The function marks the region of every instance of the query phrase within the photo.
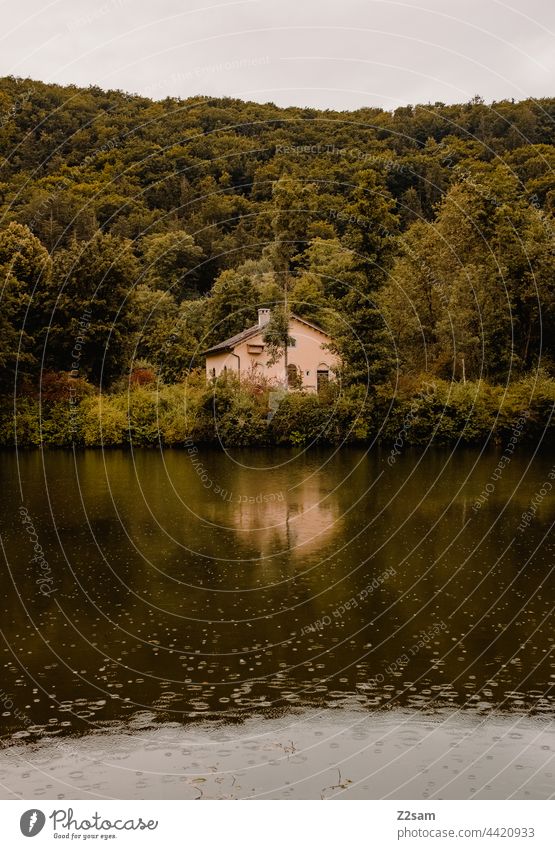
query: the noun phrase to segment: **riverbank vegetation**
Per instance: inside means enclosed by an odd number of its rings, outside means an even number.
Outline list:
[[[526,431],[536,434],[549,425],[555,397],[555,262],[552,225],[555,206],[554,99],[485,104],[478,97],[463,105],[430,104],[387,111],[369,108],[346,113],[204,98],[153,100],[120,92],[51,85],[11,77],[0,79],[0,275],[2,282],[0,325],[0,441],[5,445],[183,444],[186,438],[235,445],[390,440],[478,441],[490,434],[499,441],[521,409],[529,410]],[[282,304],[285,290],[292,311],[326,328],[343,363],[336,384],[318,397],[294,391],[275,404],[275,388],[251,381],[239,386],[229,379],[211,387],[202,376],[203,350],[255,322],[257,308]]]
[[[545,374],[523,377],[506,388],[483,382],[452,382],[425,374],[405,379],[394,389],[385,385],[369,393],[364,386],[330,384],[329,391],[318,395],[293,392],[280,396],[273,415],[270,411],[272,388],[246,381],[240,384],[231,376],[219,379],[215,385],[208,385],[200,371],[190,374],[184,382],[175,384],[135,383],[108,394],[99,394],[91,384],[51,381],[42,397],[29,395],[19,398],[16,417],[9,408],[0,413],[0,441],[2,445],[37,446],[174,446],[211,444],[231,447],[264,445],[367,444],[373,442],[398,447],[426,444],[508,444],[515,431],[519,442],[552,442],[555,430],[552,414],[555,403],[555,381]]]

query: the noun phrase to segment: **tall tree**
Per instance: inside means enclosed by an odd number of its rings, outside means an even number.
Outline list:
[[[108,382],[123,372],[127,366],[126,358],[132,347],[132,308],[131,293],[139,278],[139,267],[128,240],[99,233],[88,243],[75,242],[67,249],[56,254],[49,301],[50,313],[47,346],[48,360],[52,365],[69,371],[75,370],[82,376],[90,377],[94,381]]]
[[[398,220],[393,211],[395,203],[384,186],[379,184],[373,170],[362,170],[359,175],[357,187],[342,219],[345,223],[344,245],[352,251],[349,276],[349,290],[341,300],[342,321],[338,322],[334,333],[336,349],[342,359],[344,370],[343,378],[347,382],[361,382],[371,385],[379,383],[387,377],[393,365],[393,348],[385,322],[379,307],[379,297],[390,272],[395,250]]]
[[[414,223],[402,240],[403,248],[382,301],[405,363],[418,365],[461,376],[461,362],[464,357],[467,376],[506,379],[510,371],[528,368],[545,356],[552,362],[555,352],[555,262],[552,225],[547,216],[526,201],[513,175],[503,166],[479,166],[452,186],[441,205],[433,225]]]
[[[288,348],[293,342],[289,332],[290,320],[290,312],[287,303],[276,305],[272,311],[270,319],[264,330],[263,339],[268,351],[268,359],[267,364],[271,366],[283,359],[284,363],[284,383],[287,389],[289,385],[288,362]]]
[[[166,290],[179,300],[196,293],[196,284],[198,277],[196,270],[203,254],[202,248],[196,245],[192,237],[184,231],[178,230],[144,237],[141,242],[144,259],[146,281],[155,289]]]
[[[52,266],[50,256],[39,240],[33,235],[28,227],[12,222],[6,229],[0,232],[0,277],[2,288],[1,298],[2,302],[0,336],[0,360],[3,370],[3,387],[11,383],[16,369],[23,374],[27,374],[37,368],[40,354],[40,334],[45,322],[44,309],[44,295],[50,281]]]
[[[215,344],[220,341],[236,334],[255,322],[260,295],[252,276],[247,270],[240,268],[236,270],[226,270],[221,273],[214,284],[210,298],[206,306],[210,324],[210,328],[207,341],[211,344]]]

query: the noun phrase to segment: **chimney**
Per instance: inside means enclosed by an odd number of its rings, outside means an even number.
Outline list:
[[[271,310],[268,308],[264,308],[262,309],[258,309],[258,323],[259,327],[263,327],[269,323],[271,315]]]

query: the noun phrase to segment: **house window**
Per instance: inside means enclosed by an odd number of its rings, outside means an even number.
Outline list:
[[[297,340],[295,338],[291,337],[289,339],[288,347],[296,347]]]
[[[216,377],[216,369],[214,366],[211,370],[211,375],[214,380]]]

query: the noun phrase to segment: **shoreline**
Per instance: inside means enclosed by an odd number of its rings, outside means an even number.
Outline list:
[[[291,392],[270,412],[270,390],[226,378],[212,385],[197,373],[182,383],[133,386],[107,394],[101,394],[90,384],[77,400],[61,378],[48,397],[25,395],[15,399],[0,396],[0,448],[53,447],[178,447],[193,453],[201,446],[219,446],[226,449],[291,447],[304,450],[318,446],[341,448],[347,445],[366,447],[377,445],[390,449],[390,466],[410,446],[469,446],[482,448],[493,443],[504,447],[508,457],[522,444],[555,444],[555,378],[532,374],[505,387],[484,382],[464,383],[435,379],[432,392],[426,375],[420,375],[396,388],[386,383],[371,389],[357,383],[344,387],[334,384],[324,394]]]

